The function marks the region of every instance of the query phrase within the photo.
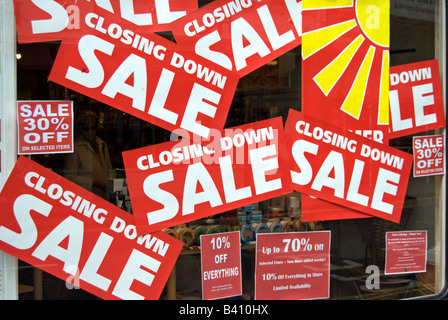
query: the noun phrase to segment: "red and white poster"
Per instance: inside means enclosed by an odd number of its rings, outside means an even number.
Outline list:
[[[396,274],[426,272],[427,258],[427,231],[401,231],[399,232],[387,232],[385,236],[386,238],[386,248],[385,275]]]
[[[349,129],[359,134],[383,143],[388,143],[389,117],[388,92],[389,88],[389,1],[340,1],[326,0],[320,1],[304,0],[302,16],[303,22],[302,49],[302,112],[317,119],[343,125],[345,129]],[[317,199],[304,196],[302,213],[304,217],[314,215],[315,211],[324,212],[327,208],[332,214],[326,215],[330,219],[342,219],[362,217],[358,212]]]
[[[215,65],[219,65],[236,72],[242,77],[289,51],[301,44],[301,36],[302,20],[301,16],[302,0],[236,0],[232,1],[224,0],[216,0],[202,7],[198,10],[176,21],[173,25],[173,33],[177,43],[210,61]]]
[[[18,101],[18,154],[39,154],[68,153],[73,152],[73,101]]]
[[[101,8],[80,2],[82,16],[80,30],[74,30],[70,40],[62,41],[50,75],[50,80],[144,120],[171,131],[178,129],[200,139],[208,139],[212,129],[222,130],[238,83],[238,78],[235,74],[220,66],[216,65],[171,41],[134,24]]]
[[[80,7],[80,3],[91,1],[88,0],[14,0],[14,7],[18,39],[19,43],[43,42],[48,41],[56,41],[69,38],[71,30],[80,29],[82,16]],[[117,15],[138,26],[143,26],[149,31],[153,32],[162,31],[169,31],[172,22],[182,17],[198,8],[198,0],[161,0],[103,1],[95,0],[95,4],[101,8]]]
[[[419,177],[432,175],[445,174],[445,135],[434,135],[432,136],[414,136],[413,138],[414,172],[414,177]]]
[[[306,114],[321,120],[328,119],[335,123],[343,124],[345,128],[353,130],[362,130],[381,131],[387,140],[387,136],[389,124],[389,104],[388,100],[389,88],[389,1],[383,0],[367,1],[363,0],[345,1],[324,0],[320,1],[304,0],[302,16],[303,20],[302,49],[302,111]]]
[[[200,235],[201,251],[202,296],[203,300],[221,299],[223,298],[242,295],[242,278],[241,261],[240,232],[238,231],[233,232],[205,235]]]
[[[320,220],[333,220],[350,219],[365,218],[370,216],[360,212],[326,201],[304,194],[302,197],[302,212],[301,216],[303,221],[315,221],[317,215]],[[384,143],[386,138],[381,130],[353,130],[357,134],[363,136],[379,143]]]
[[[371,215],[395,222],[400,221],[401,213],[413,160],[411,155],[380,143],[375,142],[350,131],[310,117],[294,110],[290,110],[285,128],[285,133],[291,161],[290,167],[292,182],[295,190],[313,196]],[[321,220],[317,214],[314,220]]]
[[[0,218],[0,250],[5,252],[60,278],[103,299],[158,299],[163,289],[183,245],[182,242],[162,232],[158,232],[138,237],[131,215],[103,199],[91,193],[21,155],[0,194],[0,204],[2,211]]]
[[[123,156],[127,179],[137,231],[141,234],[177,225],[289,193],[292,189],[289,171],[289,159],[284,138],[282,117],[278,117],[227,129],[221,133],[217,132],[214,142],[206,146],[183,139],[123,152]]]
[[[256,246],[255,295],[255,300],[297,300],[329,298],[330,280],[330,243],[331,235],[330,231],[318,231],[314,232],[302,232],[257,234]]]
[[[445,115],[442,88],[438,60],[431,60],[392,67],[390,67],[390,138],[394,138],[445,127]]]

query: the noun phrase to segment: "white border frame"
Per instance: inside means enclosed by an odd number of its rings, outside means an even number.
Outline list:
[[[0,166],[0,190],[2,189],[17,160],[17,145],[16,134],[17,130],[16,121],[17,78],[16,65],[16,38],[14,14],[13,4],[12,0],[0,1],[0,122],[0,149],[1,155]],[[0,300],[9,300],[18,299],[18,263],[17,259],[5,253],[0,251]]]

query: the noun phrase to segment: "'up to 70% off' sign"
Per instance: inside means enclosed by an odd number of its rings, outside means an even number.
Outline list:
[[[330,245],[330,231],[320,231],[318,232],[301,232],[257,234],[256,249],[256,270],[255,275],[256,279],[255,298],[258,300],[270,299],[285,300],[314,299],[329,298],[329,273],[330,263],[329,259]]]

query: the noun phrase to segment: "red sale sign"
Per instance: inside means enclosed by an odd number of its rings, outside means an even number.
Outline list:
[[[219,66],[210,67],[210,62],[170,41],[156,34],[147,32],[144,28],[137,28],[132,24],[100,8],[85,5],[81,7],[82,21],[80,30],[75,30],[71,41],[63,41],[59,50],[50,75],[50,80],[149,122],[171,131],[182,129],[203,139],[209,139],[211,129],[222,130],[235,92],[238,80],[236,75]]]
[[[192,142],[186,139],[169,142],[124,152],[123,157],[134,217],[139,234],[158,230],[230,210],[291,192],[292,188],[289,176],[289,161],[283,131],[283,120],[279,117],[224,130],[222,136],[216,136],[214,142],[206,146]]]
[[[321,220],[332,220],[351,219],[371,217],[371,216],[362,213],[337,204],[319,199],[305,194],[302,198],[302,214],[301,216],[303,221],[315,221],[317,216]],[[379,130],[354,130],[355,133],[380,143],[385,143],[383,132]]]
[[[66,153],[73,152],[73,101],[18,101],[18,154],[35,154]]]
[[[403,231],[399,232],[386,232],[386,248],[385,273],[386,275],[393,274],[402,274],[409,273],[426,272],[427,258],[427,231]]]
[[[396,222],[400,221],[401,213],[412,163],[412,155],[370,140],[354,133],[304,115],[294,110],[290,110],[285,128],[288,150],[291,156],[291,178],[295,190],[368,214]]]
[[[278,233],[257,234],[256,247],[255,295],[256,300],[288,300],[321,299],[329,297],[330,279],[330,243],[331,235],[330,231],[318,231],[314,232],[300,232]]]
[[[418,177],[431,175],[444,174],[445,172],[445,135],[437,135],[435,136],[414,136],[413,138],[414,172],[414,177]]]
[[[241,295],[242,293],[241,257],[240,240],[240,231],[206,235],[200,235],[201,251],[202,295],[204,300],[217,299]]]
[[[159,232],[138,237],[131,215],[49,170],[22,156],[20,158],[4,186],[0,196],[0,204],[2,211],[0,218],[0,250],[12,255],[104,299],[158,299],[163,289],[183,245],[181,241],[177,240],[163,232]]]
[[[437,59],[391,67],[390,70],[390,90],[389,94],[390,100],[390,138],[394,138],[426,131],[445,127],[445,115],[439,65]]]
[[[39,1],[25,0],[13,0],[18,42],[21,43],[44,42],[49,41],[57,41],[68,36],[70,30],[78,27],[79,19],[79,9],[75,4],[75,0],[70,1],[60,0]]]
[[[63,0],[14,0],[14,6],[17,31],[19,43],[41,42],[48,41],[56,41],[69,38],[71,30],[80,28],[82,17],[79,6],[80,2],[89,2],[90,0],[71,1]],[[161,31],[169,31],[171,23],[176,20],[197,9],[198,5],[197,0],[131,0],[107,1],[94,0],[95,4],[101,8],[117,15],[138,26],[144,26],[147,30],[152,32]]]
[[[173,25],[173,33],[178,43],[206,59],[229,70],[236,71],[241,77],[251,72],[301,44],[301,34],[302,22],[301,17],[302,1],[296,0],[260,0],[256,1],[250,0],[216,0],[202,7],[198,10],[176,21]]]

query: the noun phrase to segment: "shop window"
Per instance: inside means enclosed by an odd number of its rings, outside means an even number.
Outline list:
[[[240,208],[223,212],[185,223],[182,229],[171,228],[165,232],[177,235],[185,243],[172,274],[159,299],[202,299],[200,233],[241,232],[242,292],[238,299],[255,299],[256,246],[255,235],[249,234],[245,240],[244,227],[241,221],[242,210],[254,215],[246,215],[244,224],[270,223],[283,221],[282,232],[286,233],[286,221],[294,232],[313,232],[325,230],[331,232],[329,299],[400,299],[437,296],[444,287],[445,217],[444,175],[428,175],[424,177],[413,177],[411,173],[399,224],[380,218],[332,219],[298,223],[302,208],[297,208],[290,202],[303,197],[300,191],[254,203],[250,208]],[[126,173],[123,152],[182,138],[165,129],[49,80],[49,75],[60,46],[60,41],[41,43],[17,44],[17,51],[22,56],[17,61],[17,100],[73,100],[75,123],[86,111],[96,113],[95,122],[84,123],[76,130],[93,129],[108,150],[108,165],[116,178],[126,178]],[[224,127],[229,128],[281,116],[283,125],[287,121],[289,110],[302,111],[302,59],[301,46],[297,46],[239,79]],[[390,29],[390,67],[435,59],[446,60],[439,52],[445,41],[439,35],[439,23],[447,23],[438,19],[441,6],[395,0],[391,2]],[[427,238],[426,254],[427,258],[424,272],[391,274],[385,274],[386,244],[386,234],[399,231],[425,231]],[[46,273],[40,274],[29,263],[19,261],[19,283],[25,288],[34,287],[34,290],[42,290],[43,299],[99,299],[83,289],[68,289],[66,282]],[[32,160],[62,176],[69,177],[67,165],[70,160],[70,153],[29,155]],[[391,139],[389,145],[408,154],[413,154],[413,137],[445,134],[443,128]],[[112,190],[108,187],[101,196],[132,214],[132,198],[118,190]],[[35,299],[34,291],[21,291],[18,299]],[[170,41],[174,41],[172,33],[158,33]],[[42,279],[42,288],[36,289],[38,277]],[[441,78],[445,82],[446,72],[441,69]],[[200,7],[212,1],[200,2]]]

